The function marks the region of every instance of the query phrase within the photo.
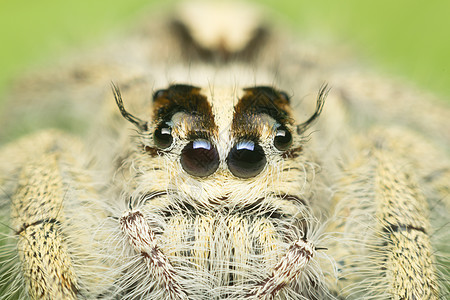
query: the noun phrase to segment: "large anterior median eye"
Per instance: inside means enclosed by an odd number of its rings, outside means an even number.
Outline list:
[[[167,124],[167,122],[161,122],[163,123],[159,124],[154,133],[154,138],[155,144],[158,148],[163,149],[170,147],[173,141],[173,138],[171,133],[172,129],[171,129],[170,125]]]
[[[219,165],[219,155],[217,150],[208,140],[200,139],[189,142],[182,151],[180,159],[181,164],[183,168],[188,174],[199,177],[205,177],[210,175],[214,173],[217,169]]]
[[[260,145],[251,141],[241,141],[234,146],[231,150],[229,154],[227,159],[228,167],[232,174],[237,177],[244,178],[249,178],[253,177],[257,175],[261,172],[264,167],[266,163],[266,159],[264,151]]]
[[[282,125],[277,128],[277,129],[274,140],[274,145],[278,150],[283,151],[287,150],[289,148],[292,143],[292,136],[288,129],[284,126]]]

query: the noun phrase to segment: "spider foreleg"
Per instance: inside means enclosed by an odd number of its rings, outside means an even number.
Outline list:
[[[176,271],[165,255],[158,246],[153,232],[145,219],[144,215],[138,211],[129,211],[122,216],[119,220],[122,232],[126,236],[128,241],[136,253],[140,254],[144,260],[149,271],[159,282],[169,296],[169,299],[187,299],[187,295],[178,281]]]
[[[247,297],[249,299],[273,299],[283,287],[289,284],[297,278],[304,272],[309,265],[310,260],[314,257],[315,251],[314,245],[304,237],[303,238],[291,244],[287,252],[273,269],[271,275],[257,285]]]

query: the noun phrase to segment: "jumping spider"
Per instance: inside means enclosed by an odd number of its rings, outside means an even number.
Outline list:
[[[448,155],[450,110],[443,105],[427,101],[427,95],[360,70],[343,66],[343,57],[329,57],[330,50],[295,42],[260,21],[252,9],[222,7],[213,13],[202,5],[204,19],[197,16],[201,8],[190,6],[162,20],[155,20],[108,48],[105,55],[84,57],[64,70],[22,81],[27,88],[13,94],[18,103],[10,115],[18,114],[33,98],[66,110],[57,113],[71,115],[84,110],[94,125],[86,143],[73,135],[55,130],[38,131],[1,148],[0,176],[3,237],[0,259],[0,299],[414,299],[437,299],[448,294],[448,224],[450,164]],[[106,104],[99,104],[102,97],[107,97]],[[112,93],[107,87],[113,79]]]

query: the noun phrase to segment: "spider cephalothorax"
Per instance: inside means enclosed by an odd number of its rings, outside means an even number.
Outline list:
[[[132,177],[133,195],[140,198],[134,201],[130,211],[121,218],[122,230],[135,251],[151,263],[164,257],[161,269],[171,270],[159,279],[160,285],[147,292],[149,296],[164,288],[165,283],[173,287],[172,294],[176,297],[191,293],[194,298],[209,294],[224,297],[273,297],[279,293],[292,296],[299,294],[318,296],[318,290],[307,292],[300,286],[306,282],[317,282],[320,273],[312,275],[309,260],[313,258],[316,248],[307,235],[308,227],[315,223],[311,211],[314,201],[311,172],[307,170],[313,162],[305,143],[304,131],[321,112],[327,88],[322,88],[318,96],[316,111],[312,117],[300,125],[293,120],[288,95],[271,87],[259,86],[243,89],[241,96],[236,99],[221,96],[217,89],[213,95],[197,87],[177,84],[156,92],[153,101],[153,121],[143,127],[144,122],[125,111],[118,88],[114,88],[117,103],[124,117],[141,130],[138,145],[131,161],[137,171]],[[217,101],[225,101],[230,110],[222,110],[216,121],[213,107],[225,105]],[[156,167],[162,170],[158,179],[150,177],[150,171]],[[141,240],[149,231],[152,235],[146,245]],[[146,221],[157,226],[142,228],[139,224]],[[200,281],[194,285],[195,278],[209,279],[209,283]],[[191,272],[181,272],[178,268],[192,268]],[[304,273],[302,280],[295,282],[300,272]]]
[[[450,163],[448,158],[450,110],[416,91],[359,69],[333,48],[297,41],[260,21],[255,8],[222,2],[199,6],[190,2],[187,8],[161,19],[149,17],[147,25],[85,60],[83,56],[72,66],[25,80],[16,92],[7,120],[32,112],[41,125],[52,118],[67,118],[78,124],[83,118],[93,125],[88,137],[79,138],[56,130],[39,131],[0,148],[0,244],[0,299],[187,299],[194,300],[281,299],[437,299],[448,294],[448,223]],[[42,101],[56,112],[54,116],[38,113]],[[115,103],[107,86],[112,78]],[[324,79],[333,85],[332,93],[323,83]]]

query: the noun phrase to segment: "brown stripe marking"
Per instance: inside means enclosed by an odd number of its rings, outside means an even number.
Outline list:
[[[23,225],[16,233],[16,235],[19,235],[24,231],[30,227],[39,225],[45,223],[50,223],[58,225],[60,225],[60,223],[57,219],[51,218],[49,219],[42,219],[29,224],[23,224]]]
[[[188,85],[177,84],[169,86],[169,88],[155,92],[153,98],[153,118],[157,123],[170,121],[174,114],[179,112],[183,112],[192,116],[192,139],[197,138],[208,138],[213,132],[217,132],[217,127],[214,121],[214,117],[211,106],[208,102],[206,97],[200,93],[200,88]]]
[[[292,122],[291,113],[291,109],[289,103],[289,98],[285,93],[268,86],[258,86],[244,89],[245,93],[244,95],[235,106],[233,120],[232,129],[235,134],[240,137],[245,137],[251,140],[259,139],[259,130],[258,115],[265,114],[275,119],[279,123],[283,125]]]

